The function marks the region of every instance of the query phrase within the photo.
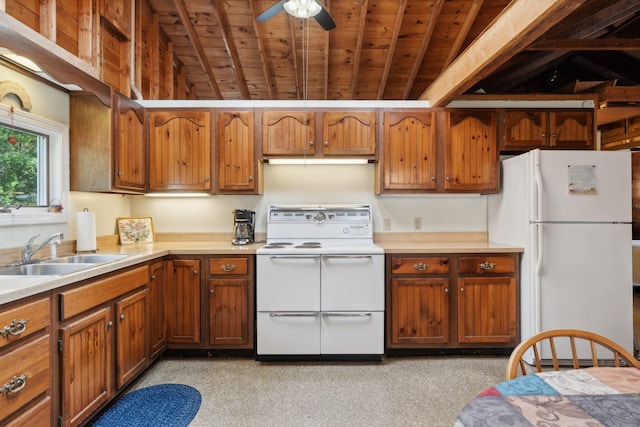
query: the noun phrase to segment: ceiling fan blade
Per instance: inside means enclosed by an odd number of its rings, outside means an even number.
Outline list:
[[[281,0],[279,2],[265,10],[265,11],[256,18],[256,21],[261,22],[263,22],[271,18],[280,12],[284,10],[284,4],[289,0]]]
[[[322,10],[316,15],[314,17],[315,20],[327,31],[332,29],[336,27],[336,25],[334,21],[330,15],[327,11],[323,6],[321,6]]]

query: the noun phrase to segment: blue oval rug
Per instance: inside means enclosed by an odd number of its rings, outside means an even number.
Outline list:
[[[137,427],[141,426],[168,427],[186,427],[196,415],[201,404],[201,395],[195,388],[181,384],[160,384],[132,391],[117,400],[93,421],[90,425],[94,427]]]

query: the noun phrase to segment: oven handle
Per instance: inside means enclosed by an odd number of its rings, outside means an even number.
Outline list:
[[[372,316],[372,313],[369,312],[365,313],[358,313],[338,312],[322,312],[323,317],[324,316],[341,317],[363,317]]]
[[[318,312],[271,312],[269,313],[270,317],[317,317],[321,314]]]
[[[370,255],[325,255],[322,257],[327,258],[340,258],[359,259],[367,258],[369,259],[373,257]]]
[[[270,255],[269,258],[272,259],[315,259],[319,258],[320,255]]]

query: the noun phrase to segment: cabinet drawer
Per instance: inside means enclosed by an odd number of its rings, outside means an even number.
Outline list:
[[[392,270],[392,274],[445,274],[449,273],[449,258],[445,257],[393,257],[391,266]]]
[[[515,273],[516,265],[516,259],[512,256],[504,256],[500,257],[494,256],[485,257],[477,256],[472,257],[459,257],[459,274],[470,273],[474,274],[481,273]]]
[[[6,354],[0,358],[0,386],[4,391],[0,395],[0,419],[3,419],[21,408],[40,394],[50,389],[51,385],[51,353],[50,335],[45,335]],[[26,376],[22,386],[19,379]],[[14,391],[9,391],[10,387]]]
[[[5,427],[21,427],[42,426],[51,425],[52,407],[52,400],[50,396],[44,396],[34,405],[27,409],[18,416],[7,423]]]
[[[248,258],[216,258],[214,259],[210,259],[209,266],[209,270],[211,275],[244,275],[248,274]]]
[[[46,298],[39,300],[18,306],[18,307],[0,312],[0,329],[2,332],[0,339],[0,348],[24,338],[50,325],[50,299]]]

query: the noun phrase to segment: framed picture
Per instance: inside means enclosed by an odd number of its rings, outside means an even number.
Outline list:
[[[117,219],[117,224],[120,242],[121,245],[154,242],[153,223],[151,217],[124,217]]]

